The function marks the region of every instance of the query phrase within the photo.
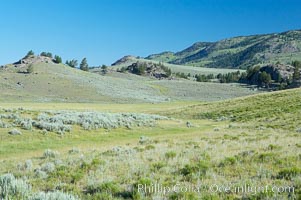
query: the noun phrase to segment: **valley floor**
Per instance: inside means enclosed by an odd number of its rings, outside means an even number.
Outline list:
[[[242,199],[299,199],[301,195],[301,157],[300,113],[301,89],[258,95],[213,103],[185,102],[173,102],[158,104],[117,104],[39,103],[0,103],[0,172],[0,188],[6,186],[6,190],[0,190],[0,198],[19,199],[77,199]],[[132,122],[125,122],[123,116],[129,117],[124,113],[138,113],[131,116]],[[7,134],[14,129],[20,130],[21,134]],[[161,118],[155,114],[169,118]],[[28,120],[32,126],[28,127]],[[10,180],[10,184],[3,180]],[[287,104],[281,104],[284,100]]]

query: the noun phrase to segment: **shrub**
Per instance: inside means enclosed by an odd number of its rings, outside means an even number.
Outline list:
[[[155,146],[153,145],[147,145],[146,147],[145,145],[145,150],[150,150],[155,149]]]
[[[119,186],[116,183],[112,182],[104,182],[106,183],[102,183],[97,185],[91,185],[87,187],[87,193],[91,194],[100,193],[104,193],[113,195],[119,192],[120,190]]]
[[[279,172],[277,176],[278,179],[283,179],[290,180],[294,177],[299,176],[297,175],[301,175],[301,168],[295,167],[290,168],[284,169]]]
[[[13,129],[8,132],[10,135],[20,135],[23,133],[17,129]]]
[[[0,118],[7,119],[16,119],[20,118],[20,116],[14,113],[10,113],[8,114],[2,114],[1,113]],[[11,111],[6,111],[9,112]]]
[[[28,171],[32,169],[33,165],[32,161],[29,159],[30,160],[26,160],[24,166],[25,170],[29,170]]]
[[[44,193],[46,192],[40,192],[33,195],[28,199],[31,200],[78,200],[79,198],[70,194],[59,191],[53,191],[55,192],[50,192]]]
[[[63,161],[59,159],[58,159],[54,161],[55,166],[62,166],[63,165]]]
[[[69,154],[75,154],[80,153],[80,150],[77,148],[73,147],[70,151],[69,149]]]
[[[153,163],[151,168],[153,172],[154,171],[155,172],[160,170],[162,168],[166,166],[166,163],[162,162],[155,162],[157,163]]]
[[[142,193],[147,196],[151,194],[151,191],[150,191],[146,189],[143,191],[138,191],[138,187],[139,189],[141,185],[148,187],[152,185],[152,183],[151,179],[147,178],[143,178],[139,179],[136,183],[133,184],[133,190],[136,195],[140,195],[140,193]]]
[[[272,151],[277,149],[281,149],[281,146],[272,144],[269,144],[267,148],[267,150],[271,150]]]
[[[55,166],[52,162],[48,162],[44,164],[43,165],[41,168],[41,170],[47,172],[47,173],[52,172],[55,170]]]
[[[46,149],[43,154],[43,157],[46,158],[54,158],[59,154],[57,152],[50,149]]]
[[[113,156],[124,154],[128,154],[128,155],[136,153],[136,150],[129,148],[123,148],[119,146],[118,146],[116,147],[115,147],[111,150],[104,152],[104,155],[108,155]]]
[[[46,172],[39,169],[36,169],[34,172],[34,177],[44,179],[48,177],[47,173]]]
[[[186,124],[187,128],[191,128],[193,126],[191,122],[187,121]]]
[[[108,129],[121,127],[140,126],[152,126],[155,120],[168,119],[165,117],[154,115],[141,114],[129,113],[125,114],[121,113],[109,113],[87,112],[58,112],[51,116],[45,113],[41,113],[37,118],[37,121],[33,124],[38,128],[56,132],[60,130],[61,131],[70,131],[72,127],[67,125],[77,124],[84,128],[85,130],[89,130],[103,128]]]
[[[169,195],[168,199],[171,200],[180,200],[184,199],[187,200],[185,199],[194,200],[198,200],[200,199],[195,192],[173,192],[170,194]],[[201,198],[203,199],[207,199],[214,200],[213,198]]]
[[[37,128],[43,130],[49,131],[51,132],[55,132],[61,134],[65,132],[70,132],[71,130],[71,126],[67,125],[64,125],[63,122],[53,122],[55,123],[41,121],[39,122],[35,122],[37,121],[33,122],[33,125]]]
[[[0,199],[26,199],[31,189],[30,185],[27,184],[26,181],[20,179],[16,179],[13,174],[5,174],[1,176],[0,177]]]
[[[227,157],[223,160],[225,161],[222,161],[219,165],[219,167],[229,166],[230,165],[234,165],[237,161],[238,160],[234,157]]]
[[[10,125],[0,120],[0,128],[9,128],[10,126]]]
[[[1,118],[8,119],[15,119],[14,123],[20,126],[24,129],[29,130],[33,127],[43,130],[44,135],[48,132],[55,132],[59,134],[63,134],[66,132],[70,132],[72,127],[71,125],[78,125],[82,127],[86,130],[93,130],[101,128],[108,129],[116,128],[121,127],[144,126],[153,126],[156,120],[169,119],[166,117],[155,115],[142,114],[128,113],[107,113],[91,112],[87,112],[59,111],[61,112],[45,113],[40,113],[35,120],[28,118],[22,118],[16,114],[4,114],[0,115]],[[4,123],[0,123],[0,127],[3,126],[4,128]]]
[[[150,143],[150,139],[148,137],[144,136],[140,136],[139,140],[139,144],[141,144],[141,145]]]
[[[262,153],[258,155],[257,158],[258,158],[257,160],[261,162],[267,162],[275,160],[278,156],[274,153]]]
[[[119,72],[124,73],[128,70],[127,69],[126,67],[122,67],[122,68],[117,71]]]
[[[20,127],[26,130],[31,130],[32,128],[32,123],[33,123],[31,118],[23,118],[19,117],[15,119],[14,122],[16,124],[22,126]]]
[[[26,160],[24,164],[20,163],[17,165],[17,168],[20,170],[25,170],[30,171],[32,168],[33,164],[31,160]]]
[[[207,163],[203,161],[199,161],[198,163],[188,164],[187,164],[181,169],[180,170],[180,174],[184,175],[182,176],[190,177],[190,179],[193,174],[199,175],[201,177],[205,176],[209,167]]]
[[[165,158],[168,159],[172,159],[176,157],[176,152],[172,151],[167,152],[165,154]]]

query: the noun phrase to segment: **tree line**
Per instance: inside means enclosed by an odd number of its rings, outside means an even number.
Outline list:
[[[285,78],[281,76],[280,71],[272,73],[267,70],[266,72],[264,67],[256,66],[248,68],[246,72],[242,72],[238,71],[234,72],[231,72],[224,74],[219,73],[219,74],[215,76],[212,74],[206,75],[202,75],[204,74],[194,76],[196,81],[201,82],[207,82],[213,79],[217,79],[221,83],[242,83],[254,85],[257,85],[261,87],[265,87],[269,88],[273,83],[273,87],[277,87],[279,89],[284,89],[296,87],[301,87],[301,82],[300,78],[301,78],[300,72],[301,68],[301,61],[293,61],[291,64],[294,69],[292,75]]]
[[[206,74],[196,74],[192,77],[189,72],[188,74],[181,72],[173,73],[177,77],[187,79],[191,78],[198,82],[208,82],[216,80],[221,83],[242,83],[246,84],[255,85],[262,87],[270,88],[270,87],[278,89],[284,89],[296,87],[301,87],[301,77],[300,73],[301,69],[301,61],[294,61],[290,64],[293,66],[293,74],[287,77],[283,77],[279,71],[273,72],[267,68],[270,66],[263,66],[265,67],[257,66],[249,67],[246,72],[237,71],[233,72],[226,73],[224,74],[220,73],[216,75],[212,74],[204,75]],[[279,62],[275,65],[280,64]]]

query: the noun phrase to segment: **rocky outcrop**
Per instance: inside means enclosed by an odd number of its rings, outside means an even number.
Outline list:
[[[127,61],[132,61],[132,60],[137,58],[134,56],[129,55],[125,56],[113,63],[112,66],[120,65],[129,62]]]
[[[129,73],[133,73],[134,74],[148,76],[153,77],[159,79],[167,78],[170,77],[171,73],[171,70],[163,65],[164,64],[157,64],[149,62],[150,63],[144,62],[137,62],[128,66],[126,69]]]
[[[21,59],[18,61],[12,64],[17,68],[23,68],[27,67],[32,64],[37,63],[48,63],[55,64],[55,63],[52,58],[47,57],[43,56],[31,56]]]

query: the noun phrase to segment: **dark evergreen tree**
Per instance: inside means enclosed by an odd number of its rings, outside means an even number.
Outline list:
[[[89,67],[87,61],[86,57],[85,59],[84,57],[80,64],[80,69],[84,71],[89,71]]]
[[[293,78],[292,76],[293,80],[293,82],[298,82],[300,79],[300,74],[301,62],[299,61],[295,61],[291,64],[294,66]]]
[[[48,52],[43,52],[39,55],[42,56],[52,58],[52,53]]]
[[[62,58],[60,56],[56,55],[55,56],[53,61],[58,64],[61,63],[62,63]]]
[[[135,74],[140,75],[144,75],[147,67],[147,64],[145,63],[137,63],[137,65],[133,67],[132,73],[133,72]]]
[[[108,71],[108,67],[106,65],[102,65],[101,67],[103,75],[104,73],[105,75]]]
[[[74,59],[73,59],[69,61],[67,59],[66,64],[67,65],[71,67],[74,68],[78,65],[78,61]]]
[[[35,55],[34,54],[34,53],[31,49],[26,55],[24,58],[28,58]]]
[[[268,88],[271,81],[271,75],[267,73],[264,71],[265,72],[261,72],[259,76],[259,81],[262,83],[260,84],[267,86]]]

